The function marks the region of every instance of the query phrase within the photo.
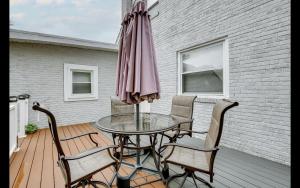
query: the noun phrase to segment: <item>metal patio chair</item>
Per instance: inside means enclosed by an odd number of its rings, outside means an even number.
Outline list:
[[[169,114],[180,121],[192,120],[193,114],[194,102],[197,97],[198,96],[191,96],[177,95],[172,98],[171,113]],[[177,139],[182,137],[186,135],[192,137],[192,132],[186,130],[192,130],[193,122],[194,121],[189,122],[191,123],[183,123],[178,125],[178,127],[173,130],[167,131],[160,135],[162,136],[160,142],[159,150],[158,153],[161,153],[164,149],[161,147],[163,142],[163,137],[167,137],[168,138],[170,143],[176,142]]]
[[[117,97],[115,96],[111,96],[111,114],[119,114],[130,113],[134,113],[134,105],[130,105],[123,102]],[[149,136],[141,135],[141,143],[140,148],[146,153],[151,151],[151,142],[149,138]],[[129,149],[136,150],[135,137],[133,136],[125,136],[123,140],[124,144],[124,148]],[[119,135],[115,133],[112,133],[112,136],[114,145],[118,145],[119,139]],[[122,156],[125,157],[127,157],[135,155],[137,153],[125,154],[124,155],[124,150]],[[114,151],[114,154],[118,159],[120,155],[115,149]]]
[[[180,187],[182,187],[187,177],[192,177],[196,187],[198,187],[195,180],[198,180],[204,183],[208,186],[211,187],[210,183],[199,177],[195,175],[196,171],[204,173],[209,174],[210,178],[210,182],[213,182],[213,177],[214,173],[213,171],[214,161],[217,153],[223,127],[224,115],[227,110],[233,107],[238,105],[238,102],[234,102],[227,100],[223,99],[217,101],[213,108],[212,116],[210,126],[207,132],[201,132],[189,130],[186,131],[193,133],[203,134],[207,133],[204,143],[204,147],[202,148],[196,147],[192,145],[200,145],[199,139],[193,138],[185,138],[186,142],[195,143],[193,144],[167,143],[162,146],[166,149],[160,162],[164,164],[162,172],[163,176],[167,179],[166,182],[167,186],[172,179],[180,177],[184,177]],[[169,177],[169,170],[168,163],[181,166],[184,170],[184,173],[176,175]]]
[[[80,186],[85,187],[85,185],[90,184],[94,187],[97,187],[97,185],[103,185],[110,188],[115,176],[114,176],[109,184],[104,182],[91,180],[92,176],[96,173],[112,165],[114,166],[117,172],[119,166],[119,162],[111,153],[110,149],[114,149],[119,146],[113,145],[102,147],[98,147],[98,143],[94,140],[91,135],[99,133],[93,132],[84,133],[78,136],[61,139],[59,139],[57,129],[56,120],[53,114],[49,111],[44,108],[42,108],[38,102],[34,102],[32,109],[42,112],[46,114],[48,118],[48,122],[51,134],[58,153],[58,159],[57,163],[61,170],[65,180],[65,188],[76,188]],[[70,156],[66,156],[62,148],[60,141],[65,141],[81,137],[83,136],[88,136],[94,144],[95,143],[96,147],[77,154]]]
[[[115,96],[111,96],[111,112],[112,116],[114,114],[131,113],[134,113],[134,105],[129,105],[123,102],[118,98]],[[116,139],[117,139],[119,135],[115,133],[112,133],[113,143],[116,144]],[[129,137],[128,136],[124,138],[125,145],[126,143],[127,145],[128,141],[132,143],[133,143]]]

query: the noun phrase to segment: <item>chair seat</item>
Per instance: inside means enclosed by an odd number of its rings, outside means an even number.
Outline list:
[[[110,157],[108,152],[107,150],[103,150],[103,151],[98,152],[82,158],[81,159],[73,160],[68,160],[70,168],[71,176],[71,182],[73,182],[85,176],[94,172],[105,168],[110,165],[115,163],[115,161]],[[93,148],[95,149],[88,150],[81,153],[82,154],[98,149],[99,148]],[[72,157],[76,157],[76,154],[75,156]]]
[[[198,151],[190,149],[178,147],[175,147],[175,148],[172,154],[167,160],[167,162],[174,164],[177,164],[184,167],[187,167],[195,169],[202,171],[209,171],[209,165],[205,152]],[[172,147],[173,146],[168,146],[166,150],[164,151],[163,156],[161,160],[163,162],[165,158],[166,157],[170,154]]]

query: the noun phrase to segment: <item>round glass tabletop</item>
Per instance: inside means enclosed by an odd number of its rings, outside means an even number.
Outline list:
[[[175,127],[180,123],[185,123],[180,121],[174,117],[170,115],[161,114],[155,113],[139,113],[139,121],[137,121],[137,113],[128,113],[126,114],[117,114],[104,117],[98,120],[95,124],[96,128],[106,132],[122,134],[136,134],[143,135],[162,132],[173,129]],[[189,122],[188,120],[184,122]]]

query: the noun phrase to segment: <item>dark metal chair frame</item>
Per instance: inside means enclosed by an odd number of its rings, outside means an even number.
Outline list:
[[[130,111],[122,112],[123,113],[133,113],[134,111],[134,107],[133,105],[129,105],[120,101],[119,99],[114,96],[112,96],[110,97],[111,101],[111,114],[119,114],[113,110],[113,107],[116,108],[117,104],[117,103],[123,103],[121,104],[123,105],[119,104],[119,106],[123,106],[128,105],[128,107],[131,107]],[[135,146],[137,145],[133,142],[129,136],[125,136],[122,140],[123,140],[123,145],[131,145]],[[120,137],[120,135],[115,133],[111,133],[114,145],[120,145],[120,143],[116,143],[116,139]],[[120,153],[115,150],[117,149],[114,149],[113,153],[115,157],[120,158]],[[123,157],[129,157],[135,155],[135,153],[131,154],[124,154],[123,152]],[[115,99],[116,100],[119,101],[116,103]],[[120,140],[117,141],[120,142]],[[130,149],[129,147],[128,149]]]
[[[181,128],[181,124],[178,124],[178,127],[172,131],[176,131],[175,135],[172,137],[168,135],[163,132],[162,134],[161,132],[160,144],[156,153],[161,157],[161,153],[164,151],[165,147],[162,147],[163,139],[164,136],[168,138],[169,139],[169,143],[173,143],[176,142],[177,139],[180,138],[184,137],[186,135],[190,137],[192,137],[192,135],[193,131],[191,131],[193,127],[193,117],[192,119],[194,108],[194,102],[197,97],[198,96],[194,96],[194,98],[192,104],[190,117],[187,118],[191,120],[190,123],[190,125],[189,130],[183,129]],[[173,102],[172,100],[172,104],[173,106]]]
[[[157,141],[157,140],[151,133],[151,135],[147,135],[147,137],[149,136],[149,143],[148,145],[140,146],[142,145],[137,146],[136,142],[132,140],[131,135],[127,135],[123,137],[122,142],[123,149],[136,150],[138,150],[143,151],[143,155],[146,155],[145,161],[151,153],[152,141],[154,141],[156,145]],[[111,114],[114,115],[123,114],[134,113],[134,106],[123,102],[116,97],[115,96],[111,96]],[[112,133],[111,132],[114,145],[116,145],[121,146],[120,139],[117,140],[119,142],[115,142],[118,137],[119,139],[121,135],[116,133]],[[120,109],[118,112],[114,111],[114,110],[119,107],[116,106],[126,106],[130,107],[129,110],[130,111],[121,111],[120,113]],[[140,152],[134,152],[130,154],[121,153],[123,158],[130,157],[137,155],[139,153],[140,156]],[[113,153],[115,157],[119,159],[120,157],[120,153],[115,150],[114,149]]]
[[[97,148],[84,153],[80,153],[75,156],[66,156],[59,141],[65,141],[77,138],[88,135],[92,142],[98,147],[98,143],[93,139],[91,135],[99,133],[97,132],[90,132],[82,134],[77,136],[61,139],[59,139],[56,121],[54,115],[49,111],[43,108],[41,108],[39,102],[34,102],[32,109],[42,112],[46,114],[48,118],[48,122],[53,141],[56,147],[58,155],[58,159],[57,163],[61,169],[66,181],[65,188],[76,188],[80,186],[85,187],[85,185],[90,184],[94,187],[98,187],[95,185],[98,184],[103,185],[107,187],[111,187],[111,185],[116,175],[114,175],[109,185],[104,182],[91,180],[92,176],[96,173],[106,168],[112,164],[115,168],[117,172],[119,170],[120,164],[119,160],[114,157],[111,153],[110,149],[114,149],[120,146],[113,145],[102,147]],[[107,150],[109,155],[115,161],[97,170],[85,175],[82,177],[75,180],[71,181],[71,173],[69,163],[68,161],[81,159],[88,156],[89,156],[105,150]]]
[[[164,136],[168,137],[170,141],[170,143],[176,142],[176,139],[181,138],[186,135],[190,136],[191,138],[192,136],[192,131],[187,131],[187,133],[183,132],[183,133],[180,131],[186,131],[185,129],[181,129],[181,124],[179,124],[177,129],[175,130],[176,132],[175,136],[171,137],[167,135],[164,134]],[[192,116],[193,116],[194,106],[194,101],[196,100],[197,96],[193,96],[194,98],[192,102],[191,112],[190,117],[186,117],[189,119],[193,119]],[[190,124],[189,130],[192,130],[193,126],[193,120]]]
[[[165,157],[163,161],[160,162],[164,164],[162,172],[163,175],[166,180],[165,182],[167,186],[168,187],[169,182],[175,178],[181,177],[185,177],[181,183],[180,187],[182,187],[187,177],[192,177],[194,182],[195,186],[198,187],[196,181],[197,180],[205,184],[210,187],[213,187],[208,182],[201,178],[195,175],[196,171],[204,173],[209,174],[210,178],[210,182],[212,183],[213,181],[214,171],[213,173],[214,162],[217,152],[219,149],[219,144],[222,133],[224,117],[225,112],[229,109],[235,106],[238,106],[239,104],[238,102],[234,102],[224,99],[222,100],[226,101],[232,103],[232,104],[223,109],[221,113],[219,125],[219,129],[217,137],[213,148],[206,149],[202,149],[191,146],[186,145],[177,143],[167,143],[162,146],[162,148],[171,147],[172,147],[171,151],[168,156]],[[173,154],[175,147],[185,148],[202,152],[211,152],[211,157],[209,163],[209,171],[197,168],[187,167],[180,163],[167,161],[169,157]],[[169,168],[167,163],[172,163],[172,164],[181,166],[185,171],[185,172],[181,174],[177,174],[170,177],[169,176]],[[208,131],[204,131],[202,132],[190,130],[184,130],[193,133],[200,134],[204,134],[208,133]]]

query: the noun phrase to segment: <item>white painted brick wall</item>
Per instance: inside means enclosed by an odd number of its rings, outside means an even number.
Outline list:
[[[29,122],[37,122],[37,113],[32,110],[32,102],[37,101],[46,105],[55,115],[58,125],[64,125],[82,123],[95,121],[101,117],[110,114],[110,96],[114,94],[115,80],[115,70],[117,59],[117,52],[107,52],[96,50],[81,49],[77,48],[56,46],[52,45],[29,44],[10,42],[10,68],[9,72],[10,80],[10,96],[25,93],[31,94],[29,110]],[[64,63],[91,65],[98,65],[99,83],[99,96],[98,100],[65,102],[64,99],[63,83]],[[40,113],[40,122],[38,122],[39,127],[43,127],[48,126],[46,116]]]
[[[154,16],[152,23],[162,93],[160,100],[154,102],[151,107],[152,111],[164,113],[170,112],[171,100],[172,96],[176,94],[177,88],[177,62],[176,55],[177,51],[225,36],[229,39],[230,89],[230,99],[238,101],[240,105],[228,111],[226,115],[221,144],[229,147],[285,164],[290,165],[290,0],[212,0],[208,1],[202,0],[159,0],[159,4],[149,11]],[[194,130],[207,130],[210,120],[213,103],[213,99],[200,99],[196,101],[194,113],[195,123]]]

